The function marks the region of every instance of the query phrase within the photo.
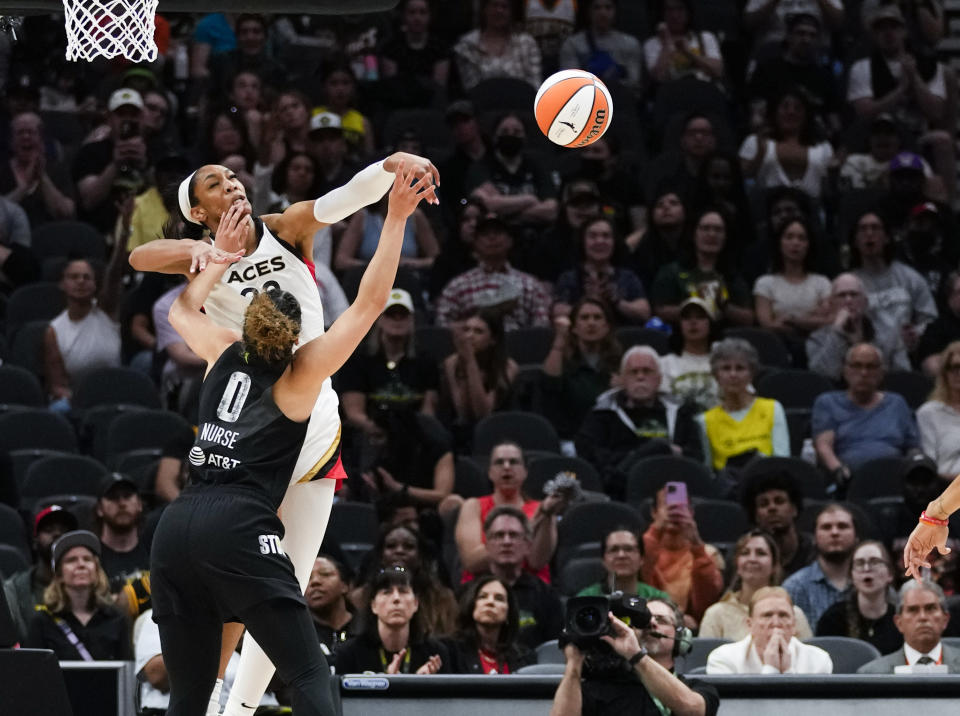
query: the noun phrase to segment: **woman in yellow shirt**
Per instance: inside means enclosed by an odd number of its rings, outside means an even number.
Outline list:
[[[724,469],[732,458],[738,466],[755,455],[790,456],[790,440],[785,412],[780,403],[775,400],[757,397],[753,392],[752,383],[759,366],[757,351],[746,341],[738,338],[728,338],[714,344],[711,350],[710,365],[720,393],[721,404],[696,417],[700,427],[704,458],[707,465],[718,471]]]

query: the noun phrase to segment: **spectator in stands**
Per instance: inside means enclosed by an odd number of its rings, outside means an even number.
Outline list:
[[[79,201],[78,218],[93,225],[104,234],[112,231],[118,215],[116,200],[117,193],[140,185],[151,164],[143,134],[143,99],[139,93],[130,89],[118,89],[111,94],[108,102],[110,137],[83,145],[73,161],[73,179],[76,184]]]
[[[529,562],[530,548],[537,526],[536,517],[533,531],[524,511],[513,506],[505,505],[493,509],[484,520],[484,535],[489,555],[489,568],[492,575],[509,588],[516,598],[520,616],[519,642],[530,648],[559,636],[562,623],[562,609],[558,593],[542,580],[530,573],[525,567]],[[555,523],[550,516],[544,516],[549,521],[555,527]]]
[[[816,557],[816,548],[809,536],[797,529],[797,518],[803,507],[803,494],[795,478],[787,470],[758,471],[744,480],[741,491],[741,502],[751,523],[772,536],[776,542],[780,568],[784,579],[811,563]]]
[[[399,106],[420,107],[430,106],[436,98],[445,96],[450,69],[450,50],[431,27],[431,9],[428,0],[407,0],[401,4],[399,15],[399,31],[381,48],[380,67],[385,87],[393,86],[393,94],[404,103]]]
[[[316,558],[304,595],[320,642],[330,654],[335,654],[349,638],[356,635],[357,621],[347,598],[350,576],[346,566],[329,556],[321,554]]]
[[[99,555],[101,564],[109,579],[123,581],[137,572],[149,570],[150,562],[148,546],[140,539],[139,531],[143,508],[136,483],[124,475],[116,472],[105,477],[101,484],[100,493],[95,512],[98,521],[101,545]]]
[[[73,197],[73,188],[67,168],[55,157],[48,153],[45,144],[43,120],[35,112],[23,112],[10,119],[10,156],[8,161],[0,165],[0,193],[9,200],[20,205],[33,227],[49,221],[74,218],[76,211],[76,203]]]
[[[594,405],[598,396],[610,388],[613,375],[617,372],[622,349],[613,332],[612,318],[607,304],[595,298],[583,298],[574,306],[570,316],[558,315],[554,317],[554,340],[542,366],[543,412],[556,428],[561,439],[572,440],[584,418]]]
[[[715,716],[719,707],[719,697],[715,687],[697,681],[687,682],[685,678],[675,673],[678,640],[690,637],[684,633],[684,614],[669,600],[658,599],[648,602],[647,607],[651,614],[650,625],[628,625],[615,617],[610,619],[614,635],[601,637],[622,660],[613,670],[600,670],[573,642],[564,647],[566,665],[563,678],[555,694],[550,716],[617,716],[625,714],[662,713],[661,708],[679,716]]]
[[[474,234],[473,250],[478,266],[455,277],[444,288],[436,302],[436,319],[438,325],[449,326],[466,320],[469,315],[480,309],[492,309],[501,314],[505,330],[512,330],[523,327],[549,325],[549,296],[540,282],[531,275],[513,268],[508,261],[513,242],[511,230],[501,218],[488,216],[478,222]]]
[[[870,119],[883,112],[891,112],[908,134],[929,150],[936,173],[946,180],[949,197],[956,192],[949,186],[955,183],[956,165],[951,133],[945,127],[956,100],[950,100],[944,66],[932,57],[918,57],[908,51],[906,43],[906,24],[898,3],[886,3],[877,7],[868,20],[874,52],[869,57],[858,60],[851,66],[848,81],[847,98],[860,118]]]
[[[161,372],[160,389],[162,402],[176,411],[184,407],[179,397],[190,394],[204,374],[206,362],[190,349],[186,343],[171,325],[168,318],[170,307],[187,286],[186,282],[181,282],[170,289],[154,302],[152,309],[152,316],[157,338],[154,351],[163,361]]]
[[[691,206],[695,214],[708,207],[715,207],[721,209],[730,221],[732,248],[738,261],[747,247],[754,242],[755,230],[739,160],[735,154],[724,151],[718,151],[709,155],[703,161],[691,201]]]
[[[563,185],[557,219],[549,229],[532,240],[523,240],[517,257],[518,263],[538,278],[550,283],[556,282],[559,276],[578,264],[582,260],[583,250],[582,233],[586,222],[601,218],[602,210],[612,210],[602,199],[596,182],[591,179],[573,178]],[[606,215],[605,220],[615,223],[615,218]]]
[[[117,611],[110,598],[107,577],[99,563],[100,542],[93,533],[83,530],[65,533],[52,546],[53,579],[44,592],[43,608],[39,609],[29,625],[25,646],[29,648],[51,649],[59,660],[85,661],[100,660],[131,660],[133,656],[128,623],[123,615]]]
[[[854,469],[875,458],[905,455],[919,448],[920,442],[913,413],[899,394],[879,390],[883,377],[883,360],[879,349],[871,344],[861,343],[850,349],[846,355],[843,376],[848,387],[846,391],[831,391],[818,396],[813,404],[811,431],[820,465],[830,473],[838,486],[844,487]]]
[[[888,185],[893,160],[901,153],[902,143],[899,125],[893,115],[888,112],[884,112],[875,116],[870,123],[867,152],[862,153],[854,152],[847,155],[840,168],[840,184],[843,189],[882,189]],[[920,165],[927,184],[933,173],[926,161],[920,158]],[[902,171],[901,166],[896,168]]]
[[[670,336],[671,353],[661,357],[660,362],[662,377],[660,391],[675,402],[692,404],[701,412],[708,410],[719,403],[719,390],[710,365],[710,350],[713,343],[719,336],[710,306],[703,299],[694,297],[685,300],[681,305],[679,313],[678,330],[674,330]]]
[[[487,214],[483,203],[475,199],[463,199],[457,213],[456,229],[448,233],[429,273],[429,288],[431,296],[438,297],[445,286],[455,277],[469,271],[477,265],[473,250],[476,228],[481,219]],[[447,186],[446,174],[444,176],[444,186]]]
[[[651,203],[651,221],[649,227],[631,243],[628,236],[627,245],[632,252],[631,263],[644,286],[652,287],[656,274],[661,267],[675,261],[679,258],[685,234],[687,233],[687,212],[680,190],[668,183],[658,190]]]
[[[573,304],[585,297],[593,298],[607,305],[619,323],[644,323],[650,316],[650,305],[641,281],[631,269],[624,268],[625,248],[618,236],[612,220],[604,217],[598,217],[585,221],[580,229],[580,259],[577,267],[560,275],[554,288],[554,315],[569,315]]]
[[[562,44],[573,33],[579,14],[577,3],[561,2],[545,3],[540,0],[521,0],[521,15],[524,20],[523,29],[535,39],[541,54],[544,77],[558,71],[558,58]]]
[[[38,280],[40,273],[40,264],[30,249],[32,241],[29,220],[23,209],[14,202],[0,195],[0,290],[7,294],[19,286]]]
[[[155,164],[153,181],[134,199],[134,207],[130,222],[130,233],[126,247],[129,251],[163,236],[172,217],[178,217],[179,212],[176,208],[176,198],[165,190],[191,171],[190,166],[186,158],[180,155],[167,155],[159,158]],[[180,235],[178,225],[176,235]]]
[[[526,569],[538,575],[545,581],[550,581],[549,563],[556,548],[557,538],[557,516],[567,507],[564,498],[558,494],[548,497],[542,502],[526,498],[522,490],[523,482],[528,477],[523,450],[517,443],[504,439],[492,447],[489,459],[488,475],[494,491],[489,495],[463,500],[458,497],[450,498],[440,509],[441,515],[461,505],[455,528],[455,539],[466,582],[470,573],[480,574],[492,570],[492,555],[487,545],[487,524],[493,511],[502,507],[510,507],[523,513],[533,524],[526,523],[524,529],[523,563]]]
[[[960,341],[950,342],[940,355],[935,387],[928,400],[915,412],[921,445],[924,454],[930,457],[936,462],[937,472],[943,479],[948,481],[960,474],[960,447],[955,438],[960,428]]]
[[[536,655],[528,648],[517,641],[519,630],[519,610],[516,599],[508,586],[491,574],[477,578],[468,584],[459,601],[458,631],[448,645],[452,660],[451,672],[465,674],[515,674],[519,668],[536,662]]]
[[[818,647],[802,644],[794,634],[796,629],[793,602],[785,589],[773,586],[758,589],[751,598],[748,622],[750,633],[742,639],[733,643],[719,646],[708,655],[706,674],[830,674],[833,670],[832,661],[828,653]]]
[[[153,83],[141,93],[144,103],[143,121],[145,138],[150,156],[160,157],[177,153],[182,153],[183,149],[177,126],[173,120],[171,109],[170,99],[165,92]],[[127,73],[138,72],[135,68]]]
[[[945,32],[944,9],[942,0],[930,0],[919,4],[903,2],[897,2],[904,16],[909,41],[925,50],[936,45],[943,37]],[[861,19],[865,30],[870,31],[869,22],[879,5],[886,4],[889,0],[864,0],[861,10]]]
[[[894,575],[894,565],[886,548],[880,541],[868,540],[860,543],[851,556],[851,581],[853,588],[847,598],[836,602],[823,613],[816,627],[817,636],[842,636],[860,639],[873,644],[882,654],[893,652],[903,645],[903,637],[896,628],[894,621],[895,609],[889,598]]]
[[[691,196],[696,186],[696,182],[705,158],[717,150],[717,139],[712,120],[701,112],[693,111],[683,121],[679,144],[677,148],[665,148],[654,161],[652,171],[649,172],[646,188],[647,195],[651,197],[665,185],[672,185],[677,191],[680,197],[685,199]]]
[[[883,361],[883,367],[889,370],[910,370],[910,363],[900,330],[889,328],[886,323],[875,323],[867,314],[868,299],[862,281],[853,273],[842,273],[832,281],[830,301],[832,322],[814,331],[806,341],[806,354],[810,369],[835,381],[843,377],[845,356],[852,347],[864,343],[869,343],[877,347]]]
[[[823,184],[834,157],[833,149],[829,142],[818,139],[812,110],[802,89],[794,87],[788,87],[781,91],[776,99],[768,104],[768,116],[765,130],[748,136],[741,145],[739,152],[745,176],[755,178],[758,187],[766,189],[776,186],[793,186],[801,189],[814,200],[818,200],[821,195]]]
[[[822,62],[820,41],[822,26],[820,19],[814,14],[806,12],[795,12],[785,17],[786,37],[779,54],[759,62],[749,78],[747,92],[752,102],[754,118],[759,115],[760,120],[751,122],[753,130],[759,128],[766,106],[773,106],[782,89],[784,78],[788,78],[803,90],[809,104],[809,109],[820,128],[830,135],[840,129],[841,94],[835,77],[830,67]]]
[[[777,544],[772,535],[762,529],[754,528],[738,539],[733,550],[735,572],[732,582],[721,599],[706,610],[698,632],[699,637],[723,638],[738,642],[751,633],[748,625],[750,605],[754,594],[762,588],[780,585],[782,572]],[[795,629],[789,636],[804,640],[812,636],[811,629],[802,610],[793,606]]]
[[[261,14],[239,14],[234,24],[234,32],[236,39],[236,47],[225,52],[213,52],[209,60],[210,86],[214,92],[223,91],[232,78],[245,71],[254,71],[267,83],[275,88],[284,87],[290,72],[267,53],[267,19]]]
[[[372,205],[363,208],[351,216],[340,240],[334,259],[334,268],[340,272],[365,267],[373,256],[376,249],[387,211],[389,193]],[[430,223],[422,210],[418,209],[405,222],[404,234],[400,262],[400,266],[419,271],[425,274],[429,271],[439,250],[437,238]]]
[[[338,649],[336,663],[337,673],[343,674],[367,672],[394,674],[422,674],[449,673],[451,660],[445,646],[427,634],[422,624],[422,618],[419,612],[420,602],[409,573],[404,568],[386,568],[377,575],[371,585],[372,600],[364,611],[359,634]]]
[[[839,0],[815,0],[798,3],[785,0],[748,0],[744,9],[744,24],[748,32],[753,34],[754,41],[753,56],[759,58],[771,55],[777,45],[785,38],[788,18],[799,11],[811,14],[820,22],[822,29],[818,34],[817,43],[818,48],[823,49],[829,44],[829,33],[841,29],[845,15],[843,3]]]
[[[946,208],[930,201],[926,201],[913,206],[897,238],[896,257],[919,273],[926,283],[932,295],[939,299],[946,294],[948,276],[960,262],[960,249],[952,239],[958,231],[951,212]],[[938,300],[937,307],[938,315],[946,306]]]
[[[252,168],[253,159],[256,153],[254,147],[251,143],[247,127],[241,113],[232,108],[210,108],[199,138],[200,143],[195,152],[195,164],[222,164],[232,156],[242,157],[247,163],[247,168]],[[252,180],[246,179],[243,186],[252,188],[255,184]]]
[[[314,108],[313,112],[314,116],[320,113],[331,113],[340,117],[344,136],[350,153],[354,159],[362,159],[373,155],[376,146],[373,128],[369,119],[356,109],[356,78],[350,66],[345,62],[337,62],[327,67],[323,75],[323,84],[325,104]]]
[[[453,144],[452,152],[446,159],[438,164],[443,179],[444,193],[454,201],[448,199],[445,204],[447,222],[452,224],[455,218],[452,212],[463,208],[469,193],[467,178],[474,163],[480,161],[489,151],[476,116],[476,109],[469,100],[456,100],[446,107],[445,120],[451,131]]]
[[[790,437],[784,409],[778,401],[756,396],[751,387],[759,369],[759,360],[756,350],[745,339],[727,338],[712,345],[710,356],[710,365],[720,393],[720,404],[697,416],[705,465],[718,471],[728,467],[739,468],[755,456],[790,456]]]
[[[540,51],[533,37],[519,29],[518,5],[507,0],[482,0],[479,6],[478,27],[459,38],[452,48],[463,88],[469,91],[485,80],[501,77],[508,77],[526,81],[534,88],[538,87],[542,79],[542,60]]]
[[[337,114],[322,112],[313,115],[310,120],[307,152],[313,156],[320,169],[317,191],[322,194],[345,184],[351,179],[357,169],[352,159],[348,159],[348,148],[341,119]]]
[[[857,673],[872,674],[895,674],[897,667],[905,666],[946,665],[949,673],[960,673],[960,652],[942,643],[941,638],[947,626],[950,616],[945,595],[939,585],[927,580],[919,581],[911,579],[901,586],[894,623],[903,636],[904,647],[861,666]]]
[[[783,224],[776,236],[778,250],[773,254],[770,273],[758,278],[753,289],[756,315],[760,326],[781,335],[794,355],[804,357],[803,342],[809,334],[830,323],[832,317],[830,310],[831,282],[824,276],[816,272],[812,228],[805,220],[797,218]]]
[[[469,195],[482,201],[488,210],[514,225],[542,227],[556,220],[558,209],[555,187],[546,169],[535,159],[525,154],[526,142],[526,128],[520,115],[512,111],[504,114],[494,123],[492,133],[492,150],[475,162],[466,177],[466,187]],[[503,0],[489,0],[495,4]]]
[[[850,572],[852,555],[857,543],[857,527],[851,512],[840,504],[832,503],[823,507],[816,516],[814,537],[817,557],[811,564],[797,571],[785,580],[783,587],[790,595],[793,602],[804,611],[809,624],[818,624],[821,616],[832,605],[846,596],[851,586]]]
[[[263,142],[263,125],[265,121],[262,82],[259,74],[252,70],[244,70],[239,72],[230,79],[227,99],[233,109],[241,115],[247,127],[247,133],[253,146],[258,148]]]
[[[645,206],[639,173],[631,156],[643,152],[638,147],[624,147],[613,133],[604,135],[577,153],[579,160],[575,170],[571,167],[571,173],[565,176],[593,182],[598,190],[601,212],[614,220],[625,237],[625,241],[632,252],[647,228],[647,210]]]
[[[455,628],[457,608],[453,591],[441,581],[438,564],[421,532],[411,524],[399,524],[381,529],[379,539],[366,558],[360,585],[351,594],[351,601],[359,612],[363,612],[375,598],[377,581],[382,572],[396,569],[405,572],[417,596],[419,606],[418,617],[423,632],[427,634],[451,634]]]
[[[275,165],[269,175],[270,187],[257,186],[256,195],[259,201],[267,206],[264,213],[282,212],[294,203],[311,199],[317,195],[316,186],[319,178],[320,168],[315,158],[306,152],[298,151],[290,151]]]
[[[584,588],[578,592],[577,596],[594,596],[607,595],[618,591],[628,595],[636,595],[645,599],[653,599],[670,598],[665,592],[650,586],[642,581],[642,570],[644,558],[644,542],[642,536],[629,527],[620,525],[608,530],[601,539],[601,557],[608,574],[604,581],[595,583]]]
[[[519,369],[515,361],[507,355],[503,321],[497,313],[486,309],[470,313],[453,331],[454,353],[444,359],[441,364],[440,391],[440,415],[448,419],[458,445],[467,445],[477,422],[506,405]]]
[[[658,272],[650,291],[655,314],[668,323],[677,322],[680,304],[687,298],[695,296],[704,299],[710,306],[719,320],[742,325],[751,325],[754,317],[750,303],[749,290],[734,268],[727,218],[718,210],[708,208],[702,211],[692,224],[693,230],[682,246],[680,260],[663,266]]]
[[[119,366],[121,356],[120,330],[116,318],[120,288],[120,281],[125,255],[123,242],[117,241],[99,291],[93,265],[86,259],[71,260],[65,266],[59,284],[68,307],[51,321],[44,338],[44,362],[48,393],[59,410],[67,409],[73,390],[86,374],[98,368]]]
[[[697,29],[693,20],[693,5],[691,0],[661,0],[656,34],[645,41],[643,47],[646,69],[655,82],[663,83],[691,76],[703,81],[722,81],[724,73],[724,63],[716,36],[711,32]]]
[[[292,153],[306,152],[308,148],[308,136],[310,129],[310,100],[298,90],[289,89],[276,96],[270,112],[264,119],[264,131],[258,150],[258,163],[264,167],[274,167]]]
[[[690,503],[668,505],[665,500],[666,488],[657,490],[652,516],[653,522],[643,535],[644,557],[641,573],[643,581],[655,588],[665,590],[683,610],[689,626],[695,628],[709,606],[716,602],[723,590],[723,577],[715,561],[713,548],[707,549],[699,534]]]
[[[33,565],[27,569],[16,572],[3,581],[3,589],[17,633],[18,641],[23,642],[26,638],[28,627],[36,612],[37,605],[43,605],[43,593],[53,578],[52,563],[52,545],[64,534],[78,529],[78,522],[73,514],[59,505],[54,504],[44,508],[35,514],[32,547],[34,558]]]
[[[880,326],[889,331],[899,331],[908,350],[915,350],[925,327],[937,317],[937,307],[926,281],[912,268],[893,258],[894,248],[887,225],[877,213],[868,210],[858,219],[850,241],[851,267],[863,283],[867,296],[872,319]]]
[[[583,69],[591,72],[609,84],[620,84],[638,94],[642,87],[642,49],[637,37],[616,29],[617,0],[588,0],[584,14],[585,28],[565,39],[560,50],[559,69]]]
[[[678,405],[661,397],[659,391],[662,380],[658,353],[649,346],[640,345],[629,348],[620,361],[619,386],[600,394],[592,411],[588,413],[575,437],[577,454],[595,466],[604,480],[604,491],[614,499],[624,499],[627,475],[632,464],[646,456],[681,454],[701,460],[700,446],[694,421],[695,409],[689,405]]]

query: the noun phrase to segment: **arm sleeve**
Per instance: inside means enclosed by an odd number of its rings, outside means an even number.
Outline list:
[[[773,455],[781,457],[789,457],[791,453],[790,438],[788,424],[783,406],[777,401],[775,401],[774,408],[774,419],[772,439]]]
[[[314,216],[318,222],[329,224],[336,223],[364,207],[379,201],[392,185],[395,175],[385,170],[381,161],[369,166],[359,172],[345,185],[329,192],[314,202]]]

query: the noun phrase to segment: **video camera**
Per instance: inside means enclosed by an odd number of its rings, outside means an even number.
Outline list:
[[[611,613],[629,626],[640,629],[647,628],[650,624],[652,616],[646,605],[646,600],[638,596],[617,591],[608,596],[594,596],[574,597],[567,601],[563,624],[563,630],[567,640],[582,648],[588,648],[598,643],[603,635],[615,635],[607,613]]]

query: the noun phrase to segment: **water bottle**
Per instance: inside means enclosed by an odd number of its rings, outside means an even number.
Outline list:
[[[815,466],[817,459],[816,451],[813,442],[812,438],[805,438],[802,447],[800,456],[802,460]]]
[[[188,49],[185,43],[182,42],[177,45],[174,56],[174,78],[178,81],[186,81],[189,77],[189,56]]]

